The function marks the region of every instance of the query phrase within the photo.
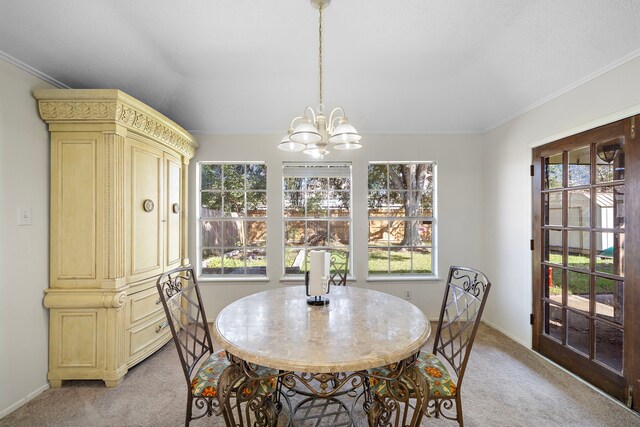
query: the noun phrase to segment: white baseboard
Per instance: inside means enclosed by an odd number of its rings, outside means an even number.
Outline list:
[[[48,383],[30,393],[24,398],[21,399],[15,403],[4,409],[0,413],[0,419],[11,413],[27,403],[51,387]]]
[[[481,322],[486,324],[492,328],[496,330],[497,330],[511,339],[529,349],[531,349],[531,343],[526,343],[520,339],[521,338],[516,337],[507,331],[493,323],[489,321],[483,319]]]

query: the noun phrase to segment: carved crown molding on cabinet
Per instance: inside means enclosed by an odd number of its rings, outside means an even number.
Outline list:
[[[34,91],[34,95],[39,101],[39,112],[42,119],[48,123],[81,122],[102,122],[120,124],[133,131],[142,133],[151,138],[168,145],[188,158],[192,158],[198,145],[194,138],[185,130],[163,115],[123,92],[115,89],[42,89]]]

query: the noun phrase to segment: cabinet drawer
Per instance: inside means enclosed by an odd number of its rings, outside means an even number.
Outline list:
[[[164,314],[163,307],[159,295],[155,286],[155,281],[153,281],[154,286],[145,290],[130,295],[129,300],[129,308],[128,325],[131,326],[151,316],[156,316],[159,314]]]
[[[163,312],[159,315],[149,321],[133,327],[128,330],[127,339],[127,347],[129,360],[134,359],[137,355],[157,346],[161,342],[166,342],[169,338],[171,334],[167,320]]]
[[[157,293],[156,283],[159,276],[154,276],[141,281],[129,283],[129,287],[128,294],[132,295],[139,292],[153,288],[156,293]]]

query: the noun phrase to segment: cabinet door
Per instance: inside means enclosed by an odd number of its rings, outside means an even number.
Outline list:
[[[99,161],[97,152],[102,135],[98,133],[80,132],[52,133],[51,172],[51,287],[100,287],[102,269],[96,247],[101,243],[98,232],[97,211],[100,207],[102,192],[97,186]]]
[[[141,143],[134,142],[131,147],[131,184],[130,255],[130,275],[132,280],[142,279],[162,272],[163,266],[163,236],[162,223],[164,212],[164,206],[162,196],[163,168],[163,152]]]
[[[165,270],[171,269],[180,266],[182,256],[181,255],[183,205],[182,200],[182,171],[180,159],[165,152],[164,162],[165,170],[166,197],[165,216],[166,220],[165,257]]]

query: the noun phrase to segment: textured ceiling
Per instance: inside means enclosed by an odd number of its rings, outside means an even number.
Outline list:
[[[363,133],[484,132],[551,97],[640,54],[640,0],[334,0],[324,13],[324,100],[327,109],[342,105],[353,124]],[[137,97],[192,131],[204,133],[285,133],[292,118],[318,102],[318,11],[310,6],[309,0],[55,0],[0,0],[0,55],[71,88],[117,88]]]

